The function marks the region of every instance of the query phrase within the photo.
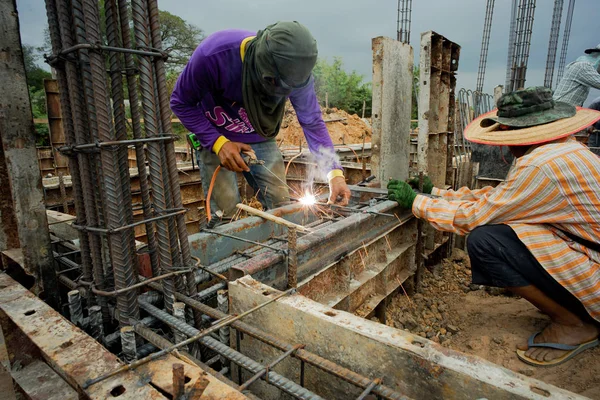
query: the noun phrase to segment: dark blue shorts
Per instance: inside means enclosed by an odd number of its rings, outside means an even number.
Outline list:
[[[472,275],[472,280],[474,284],[506,288],[533,285],[559,304],[581,317],[590,318],[584,307],[578,299],[556,281],[542,266],[508,225],[485,225],[474,229],[467,238],[467,247],[471,263]]]

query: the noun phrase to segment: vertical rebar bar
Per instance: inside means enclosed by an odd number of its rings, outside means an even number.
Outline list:
[[[157,84],[161,122],[164,134],[172,134],[171,117],[171,112],[169,102],[169,96],[167,88],[164,60],[159,58],[154,61],[156,70]],[[178,171],[173,142],[169,142],[165,146],[168,170],[170,177],[171,191],[173,198],[173,204],[175,208],[182,208],[183,206],[179,185]],[[160,27],[158,7],[156,0],[148,0],[148,9],[149,13],[150,29],[152,36],[152,46],[159,51],[162,50],[162,41],[160,31]],[[182,262],[184,267],[191,267],[192,261],[184,215],[176,216]],[[197,292],[197,287],[195,281],[193,271],[186,275],[188,295],[193,297]],[[194,321],[197,326],[201,326],[202,317],[200,313],[194,312]]]
[[[142,106],[144,117],[144,124],[147,137],[156,137],[159,133],[159,128],[155,113],[154,83],[151,63],[147,57],[139,56],[139,68],[140,88],[142,95]],[[154,204],[155,211],[165,211],[167,206],[165,194],[165,186],[162,171],[163,161],[161,155],[160,143],[148,143],[148,157]],[[132,13],[135,38],[135,45],[139,48],[149,48],[150,44],[147,32],[146,17],[146,8],[143,0],[132,0]],[[172,265],[172,260],[170,248],[170,239],[168,233],[168,224],[164,219],[156,222],[157,227],[160,268],[168,271]],[[174,291],[174,283],[172,279],[165,279],[162,284],[165,291],[165,306],[169,313],[173,313]],[[126,0],[118,0],[122,3]]]
[[[552,88],[553,78],[556,59],[562,14],[564,0],[555,0],[552,18],[549,41],[544,82],[544,87]]]
[[[89,308],[89,315],[90,333],[93,338],[101,343],[102,343],[105,335],[104,334],[103,322],[102,311],[100,306],[93,306]]]
[[[225,314],[229,314],[229,307],[228,290],[219,290],[217,293],[217,309]],[[230,347],[230,327],[228,326],[220,329],[219,332],[219,338],[222,343]],[[225,357],[221,356],[221,367],[229,367],[231,371],[231,365]]]
[[[125,53],[125,67],[127,80],[133,135],[134,139],[139,139],[143,138],[140,108],[140,102],[138,90],[138,84],[135,72],[136,66],[133,55],[129,53]],[[143,143],[137,143],[135,146],[137,167],[138,167],[143,216],[146,220],[152,217],[152,206],[146,166],[146,157]],[[126,49],[133,49],[132,41],[129,22],[129,9],[125,0],[119,0],[119,18],[121,27],[123,47]],[[159,258],[154,226],[153,222],[145,224],[148,247],[153,275],[158,277],[159,273]]]
[[[120,334],[122,349],[122,356],[124,361],[128,363],[137,359],[135,331],[132,326],[125,326],[120,329]]]
[[[70,315],[71,322],[77,326],[82,327],[83,319],[83,312],[81,298],[79,290],[72,290],[67,293],[68,299],[68,303]]]
[[[569,41],[572,22],[575,3],[575,0],[569,0],[566,19],[565,20],[565,25],[563,35],[563,40],[561,50],[561,54],[559,59],[559,63],[557,75],[557,85],[562,78],[564,71]]]
[[[123,208],[130,208],[130,204],[124,207],[123,186],[119,169],[119,160],[117,155],[110,151],[102,151],[100,155],[102,167],[106,213],[106,225],[110,230],[124,225],[126,220],[126,213]],[[92,51],[88,53],[94,93],[93,100],[97,115],[98,131],[98,141],[112,141],[116,139],[110,111],[105,70],[104,60],[100,53]],[[115,288],[119,289],[126,288],[136,282],[136,275],[133,269],[133,250],[128,240],[128,233],[113,233],[109,238],[112,264],[114,271]],[[88,43],[100,43],[101,39],[97,2],[93,0],[84,0],[83,15],[85,23],[85,32]],[[136,300],[137,291],[129,291],[117,297],[117,306],[119,310],[120,323],[124,325],[128,324],[130,318],[139,319],[139,311]],[[72,0],[74,10],[79,0]]]
[[[288,272],[287,270],[288,286],[290,288],[297,288],[297,233],[296,228],[288,227],[288,252],[287,256],[288,260]]]
[[[66,144],[71,145],[76,143],[72,106],[77,106],[71,101],[67,81],[67,71],[74,66],[69,63],[55,67],[59,88],[59,92],[62,118]],[[76,200],[83,198],[82,181],[79,168],[83,168],[81,161],[73,157],[69,157],[69,166],[75,203],[76,223],[82,225],[86,224],[86,214],[84,210],[82,202]],[[61,38],[58,11],[52,0],[46,0],[46,7],[47,17],[49,21],[49,30],[53,53],[59,52],[64,42]],[[92,261],[90,255],[90,245],[87,234],[80,231],[78,235],[80,240],[82,275],[82,279],[89,282],[92,280]]]
[[[185,304],[181,302],[175,302],[173,305],[173,315],[180,320],[185,323],[186,321],[185,308],[186,310]],[[179,343],[186,340],[186,336],[179,332],[175,330],[173,333],[175,342]],[[187,352],[187,345],[182,348]]]
[[[109,52],[109,60],[110,80],[114,121],[115,127],[115,136],[117,140],[127,140],[126,114],[125,109],[122,70],[122,57],[121,53],[115,52]],[[126,206],[123,209],[125,213],[125,220],[127,224],[133,223],[133,212],[132,207],[128,206],[132,203],[131,188],[128,161],[128,150],[126,146],[115,146],[115,148],[110,150],[117,153],[118,164],[122,187],[123,201]],[[122,47],[119,29],[117,6],[115,0],[106,0],[105,5],[106,36],[109,46],[116,47]],[[135,237],[134,230],[131,229],[124,232],[124,236],[127,236],[128,245],[130,249],[135,249]],[[132,256],[132,267],[134,271],[139,271],[137,257]]]
[[[88,66],[87,57],[82,51],[78,56],[81,63],[79,69],[71,62],[65,62],[65,77],[57,70],[61,95],[68,94],[68,98],[72,107],[72,115],[67,115],[69,108],[62,108],[63,118],[67,143],[76,144],[82,144],[90,141],[88,132],[94,131],[95,113],[90,109],[86,110],[83,90],[92,91],[91,87],[83,85],[79,74],[80,70],[84,75]],[[93,158],[80,152],[77,156],[79,169],[75,168],[71,169],[76,207],[77,223],[84,225],[97,226],[96,193],[93,178],[94,163]],[[83,279],[88,282],[94,281],[95,286],[102,290],[106,289],[102,260],[101,242],[99,237],[93,234],[86,234],[82,232],[80,236],[80,242],[82,261]],[[60,35],[58,41],[65,47],[71,47],[76,43],[72,30],[75,25],[82,25],[83,21],[74,19],[70,12],[67,0],[56,0],[56,10],[58,14],[58,24],[49,23],[51,36]],[[106,298],[99,297],[96,302],[101,306],[104,322],[108,323],[110,319]],[[61,48],[53,43],[53,51],[58,52]]]

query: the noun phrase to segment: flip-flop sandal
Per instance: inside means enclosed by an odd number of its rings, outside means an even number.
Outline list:
[[[516,352],[519,359],[524,362],[531,365],[546,367],[559,365],[569,360],[585,350],[596,346],[600,344],[600,340],[596,339],[579,345],[569,345],[557,343],[534,343],[534,340],[540,332],[531,335],[528,341],[528,347],[542,347],[568,351],[564,355],[550,361],[539,361],[531,358],[525,355],[526,351],[522,350],[517,350]]]

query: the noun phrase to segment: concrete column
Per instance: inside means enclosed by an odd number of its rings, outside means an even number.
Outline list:
[[[0,203],[2,224],[8,221],[10,225],[1,230],[5,233],[0,235],[0,251],[16,244],[15,233],[22,249],[24,258],[24,268],[36,277],[36,290],[44,292],[44,298],[53,306],[58,306],[58,291],[45,210],[41,177],[38,165],[35,144],[35,138],[31,107],[26,80],[18,17],[15,0],[1,0],[0,5],[0,94],[0,135],[2,147],[0,151],[0,162],[2,174],[2,190],[0,190]]]
[[[412,93],[413,61],[413,50],[411,46],[386,37],[372,38],[373,64],[372,147],[371,167],[377,181],[384,188],[389,178],[408,179],[410,158],[410,128]]]

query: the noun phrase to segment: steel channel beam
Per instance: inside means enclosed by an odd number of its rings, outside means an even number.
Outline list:
[[[255,374],[265,369],[263,365],[227,346],[217,340],[207,336],[200,339],[200,343],[222,355],[239,365]],[[262,378],[269,383],[296,398],[320,400],[322,398],[285,377],[273,371],[269,371],[268,375]],[[174,317],[168,313],[140,300],[140,307],[151,315],[165,322],[166,324],[190,337],[196,336],[201,333],[199,330]]]
[[[398,219],[374,214],[354,214],[338,222],[301,237],[297,241],[298,274],[297,278],[299,282],[322,269],[323,265],[329,265],[360,246],[384,234],[413,216],[410,212],[401,212]],[[230,278],[235,279],[248,274],[254,276],[257,280],[279,289],[285,288],[287,282],[285,256],[271,252],[270,251],[238,264],[230,269]],[[367,209],[372,211],[383,212],[394,210],[397,206],[397,202],[385,201]],[[369,226],[369,231],[365,232],[364,226]]]
[[[293,356],[298,359],[337,377],[360,388],[364,388],[368,387],[372,380],[304,349],[299,349]],[[231,324],[231,327],[264,343],[283,351],[288,351],[294,348],[294,345],[286,342],[270,334],[241,321],[236,321]],[[176,299],[197,310],[210,317],[218,320],[228,315],[203,303],[202,303],[180,293],[175,293]],[[406,397],[391,388],[381,384],[372,391],[374,393],[386,399],[401,400]],[[161,290],[160,284],[152,283],[149,286],[156,290]]]

